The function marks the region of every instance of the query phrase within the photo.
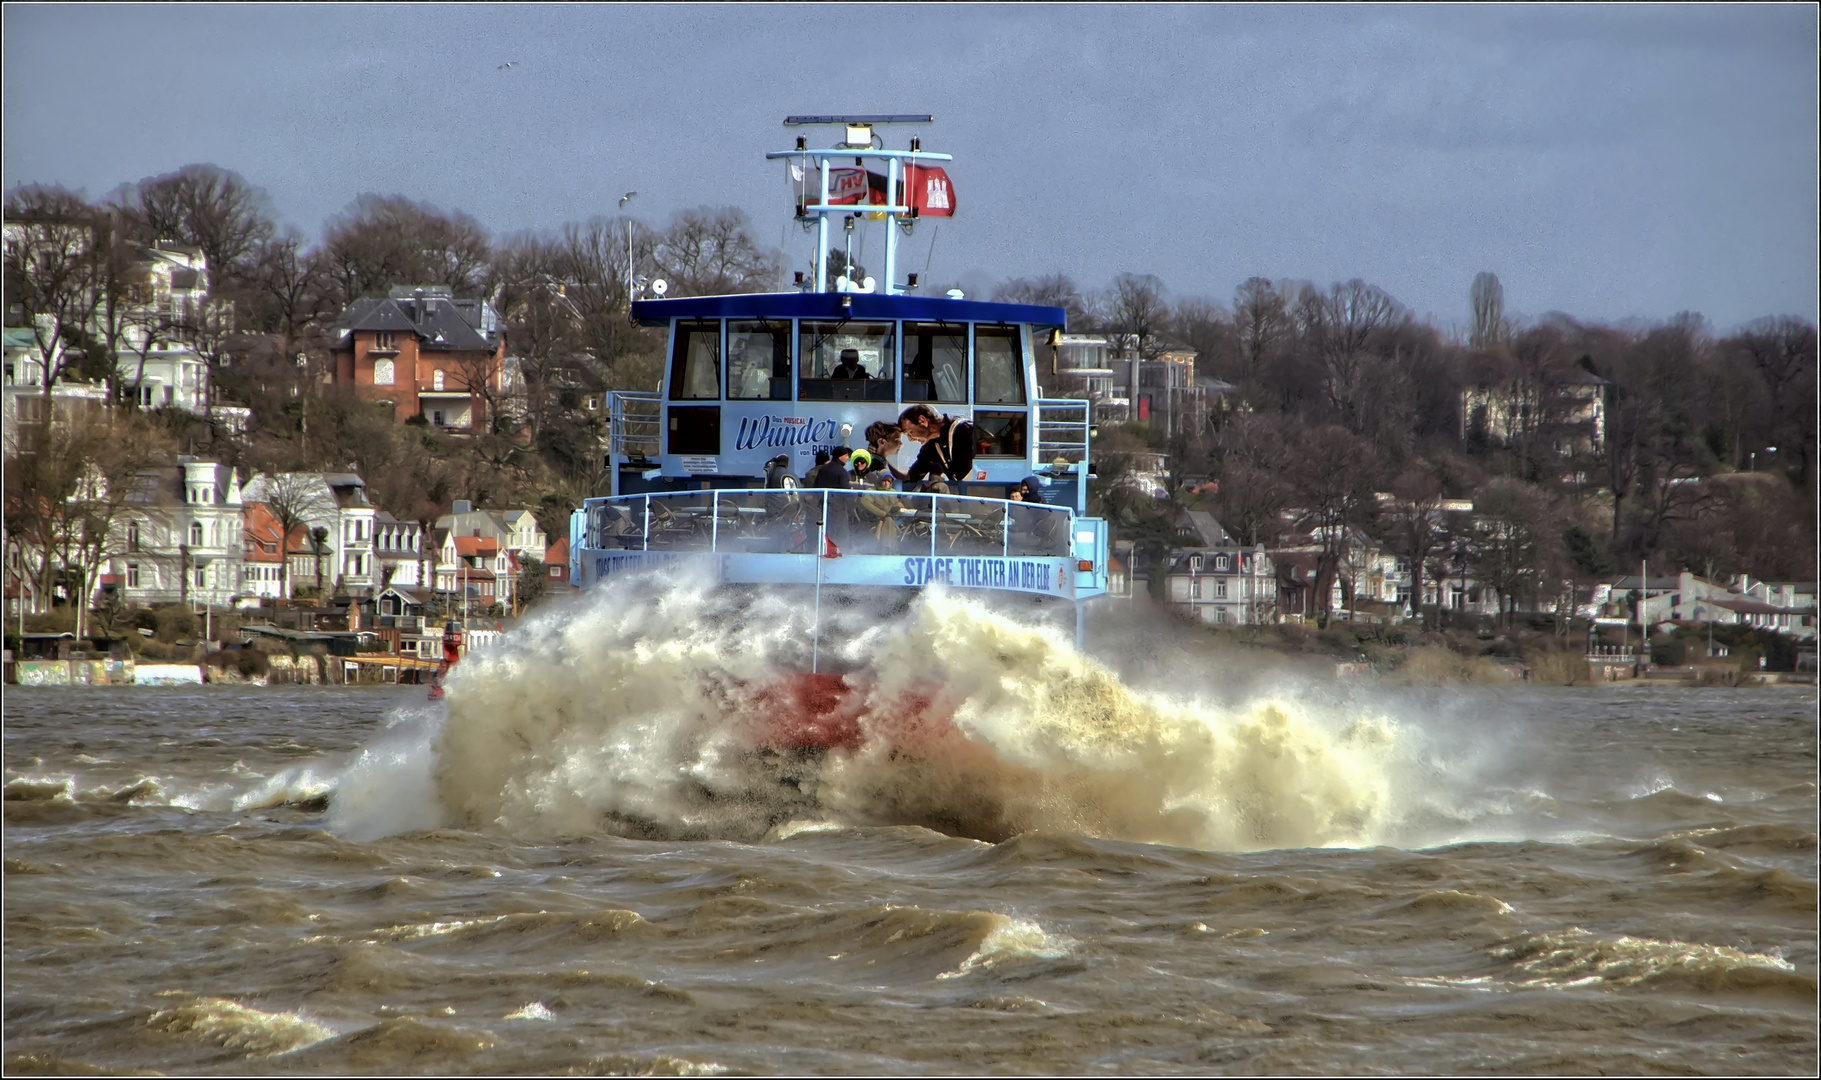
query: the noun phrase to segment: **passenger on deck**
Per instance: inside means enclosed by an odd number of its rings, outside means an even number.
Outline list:
[[[873,462],[874,471],[889,474],[894,480],[901,481],[906,479],[907,473],[892,463],[892,459],[902,450],[903,433],[897,425],[882,421],[869,424],[864,433]]]
[[[899,419],[899,426],[906,437],[923,445],[918,457],[906,474],[907,483],[927,482],[932,485],[945,480],[959,482],[969,477],[975,453],[975,431],[971,421],[937,413],[929,404],[915,404],[905,409]]]
[[[806,482],[808,488],[850,489],[852,484],[848,468],[848,462],[852,452],[848,447],[842,446],[832,451],[827,462],[817,467],[810,475]]]
[[[797,479],[790,469],[790,459],[788,455],[780,454],[767,462],[765,471],[766,489],[794,492],[799,486]],[[794,503],[796,496],[792,494],[788,496],[767,496],[767,507],[782,507]]]
[[[878,465],[868,449],[857,449],[851,455],[849,461],[853,479],[856,487],[870,487],[870,478]]]
[[[798,482],[790,467],[789,455],[781,454],[767,462],[765,474],[766,488],[771,492],[765,498],[766,519],[769,527],[784,551],[798,550],[804,538],[801,526],[802,508]]]
[[[1014,534],[1029,537],[1037,550],[1044,550],[1055,546],[1065,515],[1037,507],[1044,502],[1040,480],[1035,476],[1028,476],[1009,492],[1008,498],[1019,504],[1011,509],[1011,528]]]
[[[869,470],[860,482],[860,486],[869,490],[857,500],[856,515],[863,530],[871,534],[876,544],[876,553],[885,555],[898,554],[901,534],[898,520],[903,504],[892,488],[892,478],[888,472]]]
[[[870,378],[867,370],[859,361],[858,350],[849,348],[841,350],[839,362],[830,374],[830,378],[840,380],[862,380]]]

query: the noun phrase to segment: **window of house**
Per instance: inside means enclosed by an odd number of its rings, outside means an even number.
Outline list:
[[[790,400],[791,393],[790,325],[788,321],[736,321],[728,323],[728,397],[741,400]],[[594,402],[591,396],[589,403],[591,410]]]
[[[127,547],[129,551],[138,552],[141,548],[141,531],[140,524],[137,520],[129,522],[127,532]]]
[[[375,336],[373,347],[377,349],[394,349],[396,345],[395,333],[391,332],[378,332]]]
[[[204,525],[200,522],[192,522],[190,530],[190,544],[197,546],[204,544]]]
[[[208,568],[205,566],[197,566],[194,572],[194,585],[198,588],[206,588]]]
[[[1227,582],[1223,579],[1216,579],[1214,586],[1214,596],[1218,599],[1224,599],[1228,596],[1227,589]]]
[[[374,385],[390,386],[395,384],[395,365],[392,359],[383,358],[375,361],[374,366]]]
[[[1025,400],[1020,329],[1014,326],[983,326],[976,326],[974,352],[976,381],[975,401],[984,404],[1022,404]]]
[[[1201,571],[1203,564],[1203,559],[1201,555],[1191,555],[1189,559],[1189,564],[1192,571]]]
[[[670,396],[672,400],[712,400],[720,398],[720,320],[700,320],[696,321],[680,321],[676,324]]]
[[[125,581],[127,588],[140,588],[140,566],[135,562],[129,562],[126,567]]]
[[[1198,600],[1202,598],[1202,581],[1198,578],[1191,578],[1189,593],[1190,599]]]
[[[445,372],[441,369],[436,369],[433,373],[433,390],[442,392],[445,388]],[[439,418],[438,423],[442,423]]]
[[[964,324],[932,323],[906,323],[904,331],[904,401],[962,403],[966,401],[967,351],[966,328]]]

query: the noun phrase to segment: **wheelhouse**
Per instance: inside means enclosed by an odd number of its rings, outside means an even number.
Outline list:
[[[1062,326],[1065,316],[1059,308],[902,296],[804,293],[739,295],[634,302],[634,317],[669,330],[663,386],[656,395],[614,394],[611,470],[614,494],[715,487],[762,487],[767,462],[785,454],[797,476],[813,468],[816,453],[840,446],[866,447],[865,432],[875,422],[895,423],[905,406],[926,402],[939,412],[973,421],[976,437],[974,471],[957,486],[966,494],[1002,497],[1023,478],[1035,474],[1058,498],[1080,510],[1086,451],[1085,404],[1073,399],[1045,401],[1038,383],[1034,347]],[[896,464],[907,466],[917,450],[913,443]]]

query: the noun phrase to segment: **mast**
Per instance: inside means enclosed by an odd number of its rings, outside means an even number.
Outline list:
[[[794,150],[767,153],[767,160],[794,159],[806,169],[814,166],[818,174],[818,202],[801,206],[801,216],[814,216],[817,223],[817,253],[813,279],[815,292],[832,291],[827,274],[831,214],[883,215],[886,220],[885,261],[883,282],[885,295],[898,295],[907,291],[896,279],[897,229],[908,228],[918,215],[904,181],[906,163],[953,161],[951,155],[922,151],[919,139],[912,138],[910,150],[874,149],[874,126],[933,123],[933,115],[882,114],[878,115],[807,115],[786,117],[784,126],[838,126],[844,128],[844,141],[830,148],[809,148],[807,136],[798,136]],[[886,170],[886,204],[869,203],[830,205],[830,177],[832,162],[838,158],[853,158],[855,165],[863,167],[867,159],[883,160]],[[868,291],[853,283],[845,291],[860,292]]]

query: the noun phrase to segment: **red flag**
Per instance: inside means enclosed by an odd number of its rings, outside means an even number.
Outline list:
[[[955,195],[950,179],[941,167],[907,164],[905,172],[911,207],[922,217],[953,217],[955,205]]]
[[[841,554],[837,546],[832,539],[825,537],[825,547],[824,558],[840,558]]]

